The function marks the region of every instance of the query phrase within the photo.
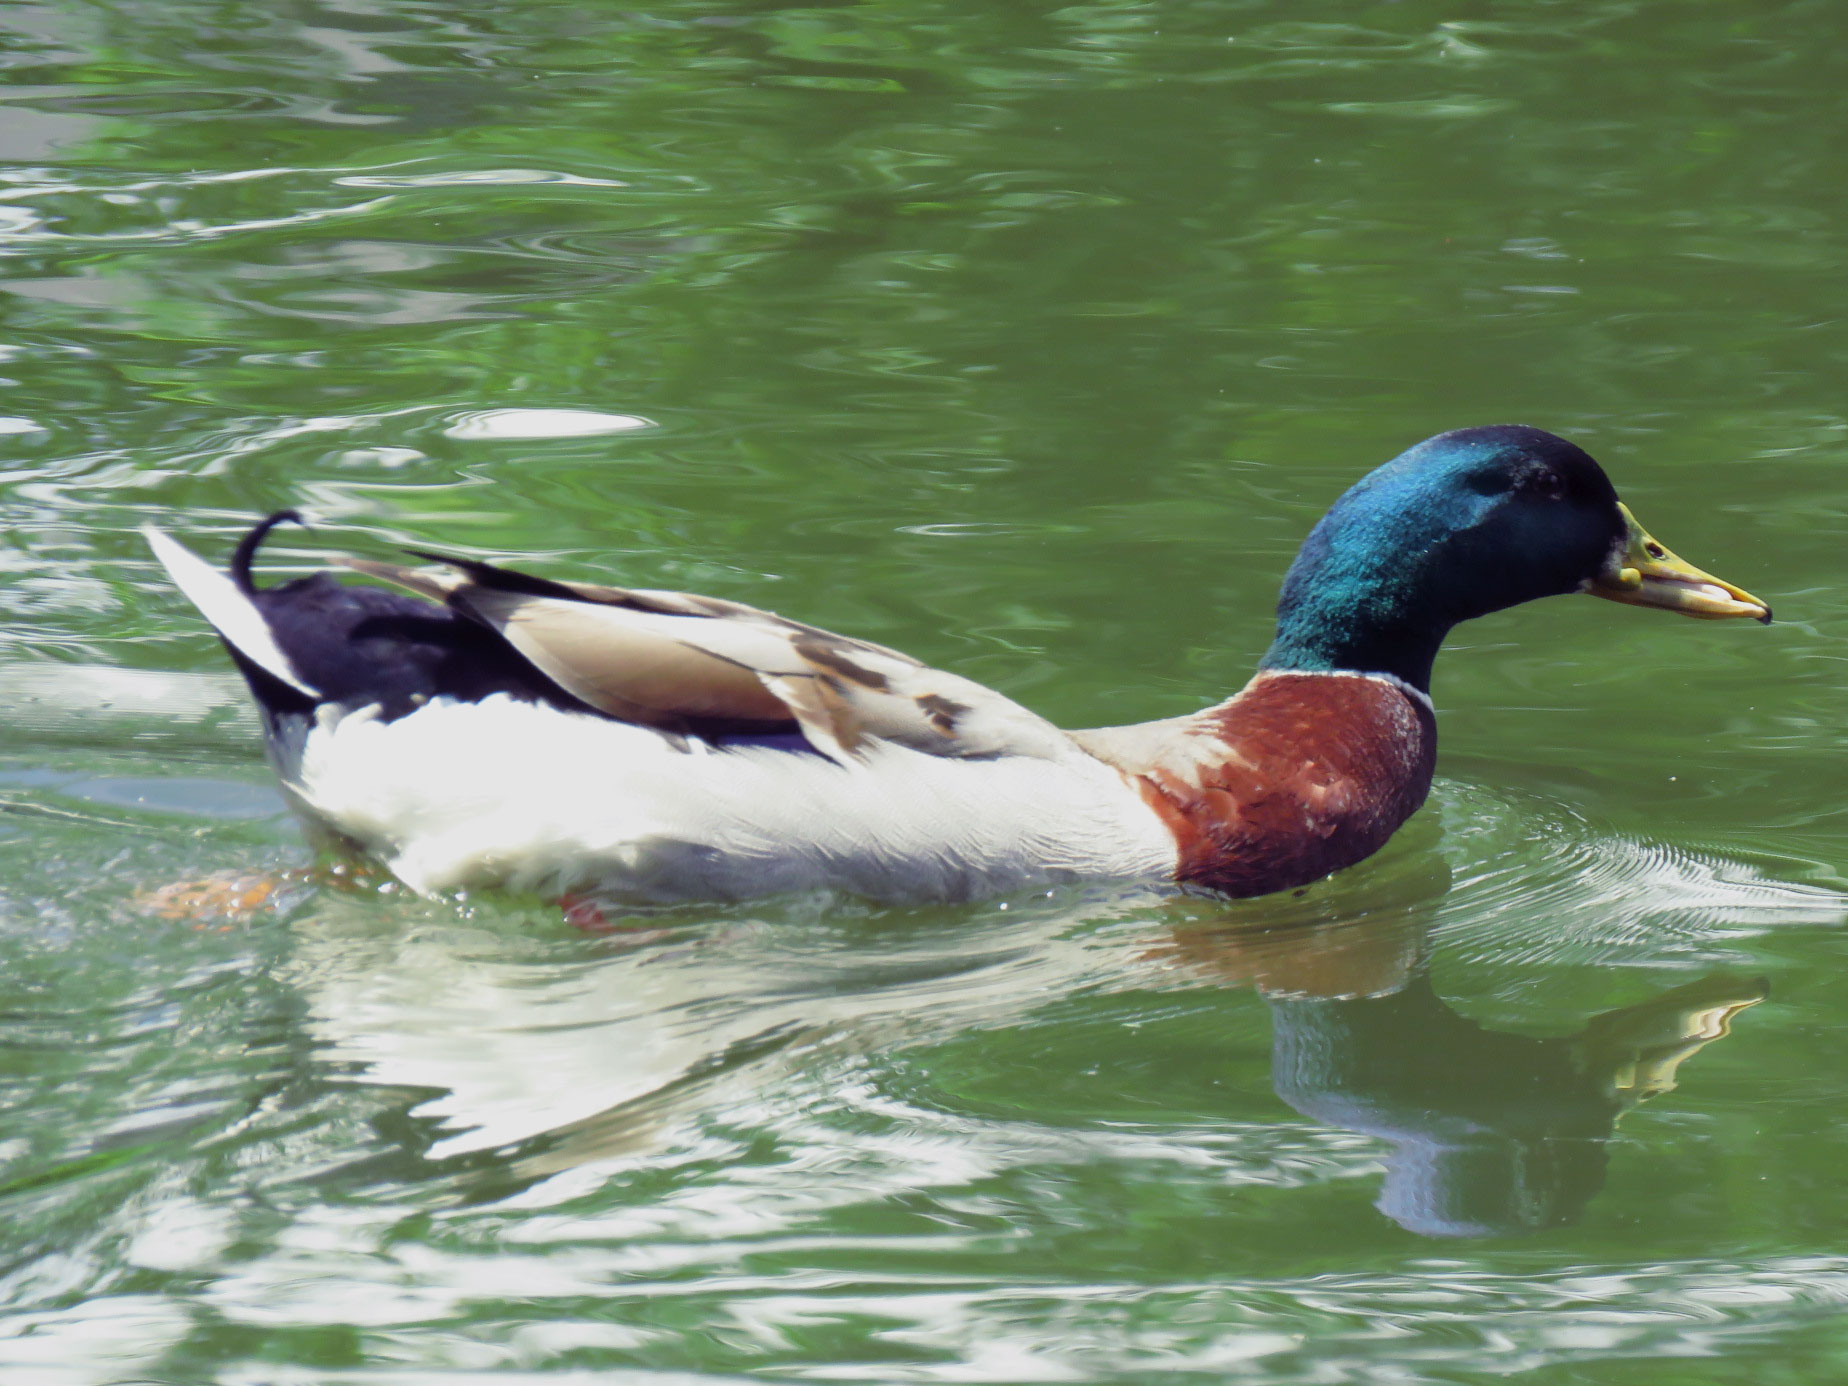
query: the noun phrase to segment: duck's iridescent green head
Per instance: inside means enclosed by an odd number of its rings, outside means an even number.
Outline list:
[[[1279,603],[1277,637],[1261,666],[1268,669],[1389,673],[1427,690],[1433,660],[1446,633],[1455,623],[1537,598],[1580,591],[1712,617],[1743,615],[1769,620],[1769,609],[1744,592],[1681,562],[1637,526],[1599,465],[1580,448],[1541,429],[1504,425],[1457,430],[1428,439],[1371,473],[1348,491],[1313,529],[1286,577]]]

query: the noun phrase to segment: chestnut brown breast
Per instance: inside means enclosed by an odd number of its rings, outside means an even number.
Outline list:
[[[1252,896],[1300,886],[1368,857],[1425,801],[1432,780],[1436,730],[1430,708],[1390,681],[1354,675],[1262,673],[1236,697],[1191,719],[1185,752],[1135,776],[1144,798],[1168,824],[1179,844],[1178,880],[1236,896]]]

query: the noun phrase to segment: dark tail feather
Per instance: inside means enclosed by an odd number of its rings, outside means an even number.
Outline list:
[[[580,601],[585,600],[584,594],[568,585],[477,560],[461,558],[421,549],[406,548],[402,551],[419,559],[444,565],[465,573],[483,587],[493,590],[531,596],[551,597]]]
[[[299,512],[291,508],[274,512],[256,525],[240,540],[229,563],[229,574],[240,591],[247,596],[254,596],[257,591],[252,574],[252,564],[259,548],[274,528],[286,522],[306,526],[306,522]]]

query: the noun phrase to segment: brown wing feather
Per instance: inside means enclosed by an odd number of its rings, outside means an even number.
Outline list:
[[[791,709],[764,685],[756,667],[627,623],[606,607],[547,598],[533,598],[468,588],[456,594],[456,600],[500,633],[543,673],[592,706],[624,716],[617,708],[638,708],[684,717],[773,722],[791,721]]]
[[[446,604],[497,631],[541,672],[582,701],[609,715],[671,730],[698,732],[705,726],[774,728],[799,726],[816,748],[844,760],[869,740],[888,740],[936,755],[1063,754],[1072,748],[1065,735],[998,694],[885,647],[842,636],[739,603],[684,593],[556,582],[474,561],[419,554],[451,564],[448,572],[412,569],[367,560],[345,559],[350,568]]]

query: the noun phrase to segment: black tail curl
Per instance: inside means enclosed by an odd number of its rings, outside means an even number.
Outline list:
[[[274,528],[284,523],[292,523],[306,527],[307,523],[299,511],[290,508],[274,512],[261,521],[242,537],[232,556],[229,565],[229,573],[239,590],[248,597],[254,597],[258,591],[252,573],[252,565],[258,550]]]

